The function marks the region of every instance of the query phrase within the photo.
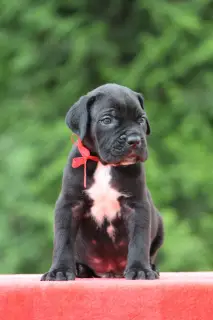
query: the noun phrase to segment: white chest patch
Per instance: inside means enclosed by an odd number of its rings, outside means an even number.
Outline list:
[[[121,196],[125,196],[125,195],[112,188],[110,185],[111,179],[111,166],[105,166],[100,163],[98,163],[96,170],[94,174],[94,184],[86,191],[90,198],[94,201],[93,205],[91,209],[91,214],[98,224],[100,227],[106,218],[110,222],[120,214],[120,205],[118,199]]]

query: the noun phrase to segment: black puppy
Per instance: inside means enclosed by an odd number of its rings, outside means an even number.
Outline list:
[[[74,145],[68,158],[68,162],[64,170],[62,189],[56,204],[55,215],[55,230],[53,260],[50,270],[42,276],[41,280],[51,281],[58,280],[73,280],[77,277],[124,277],[128,279],[154,279],[159,278],[154,266],[156,254],[163,241],[163,225],[161,217],[154,206],[149,192],[147,188],[143,162],[148,158],[146,135],[150,135],[150,126],[144,108],[143,96],[125,87],[114,84],[106,84],[90,92],[73,105],[66,116],[66,122],[68,126],[79,138],[78,145]]]

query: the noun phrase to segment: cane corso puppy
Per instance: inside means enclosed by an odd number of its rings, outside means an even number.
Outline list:
[[[53,260],[50,270],[42,276],[41,280],[45,281],[66,280],[73,280],[77,277],[85,278],[92,277],[123,277],[127,279],[157,279],[159,275],[155,268],[155,257],[163,241],[163,220],[154,206],[146,184],[144,164],[148,156],[146,136],[150,134],[150,127],[144,107],[144,101],[142,95],[126,87],[115,84],[107,84],[97,88],[81,98],[71,107],[66,116],[66,124],[78,137],[78,143],[73,145],[64,170],[62,188],[55,209],[55,226]]]

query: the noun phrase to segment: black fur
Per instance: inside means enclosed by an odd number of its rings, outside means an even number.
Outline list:
[[[83,167],[73,169],[71,165],[73,157],[81,156],[75,144],[69,155],[67,164],[64,170],[62,188],[55,209],[55,225],[54,248],[52,265],[49,271],[43,275],[41,280],[73,280],[77,277],[99,277],[93,265],[94,256],[107,265],[111,262],[112,270],[104,272],[106,277],[114,277],[122,275],[127,279],[157,279],[159,274],[156,270],[154,263],[157,252],[163,241],[163,226],[162,219],[154,206],[149,192],[146,185],[145,172],[143,162],[147,160],[148,154],[146,136],[150,134],[150,126],[144,108],[144,101],[142,95],[133,91],[128,88],[114,84],[107,84],[96,89],[81,98],[68,112],[66,122],[69,128],[81,138],[85,146],[95,155],[99,157],[102,164],[117,164],[111,168],[112,176],[111,186],[123,194],[128,194],[129,197],[120,197],[121,215],[114,219],[112,223],[116,231],[114,242],[106,232],[109,223],[106,219],[100,228],[89,213],[93,203],[84,191],[83,182]],[[87,167],[87,190],[93,183],[93,175],[98,163],[88,160]],[[126,261],[126,265],[121,266],[120,261]],[[131,151],[133,154],[133,158],[129,156]],[[137,143],[131,145],[132,141]]]

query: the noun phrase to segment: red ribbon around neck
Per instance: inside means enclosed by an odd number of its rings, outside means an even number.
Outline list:
[[[90,160],[94,161],[99,162],[99,158],[95,156],[91,156],[90,153],[90,151],[85,147],[79,137],[77,141],[77,146],[79,151],[82,156],[83,157],[79,157],[73,158],[72,162],[72,166],[73,168],[77,168],[82,165],[84,166],[84,188],[86,188],[86,174],[87,176],[86,169],[86,165],[88,160]]]

